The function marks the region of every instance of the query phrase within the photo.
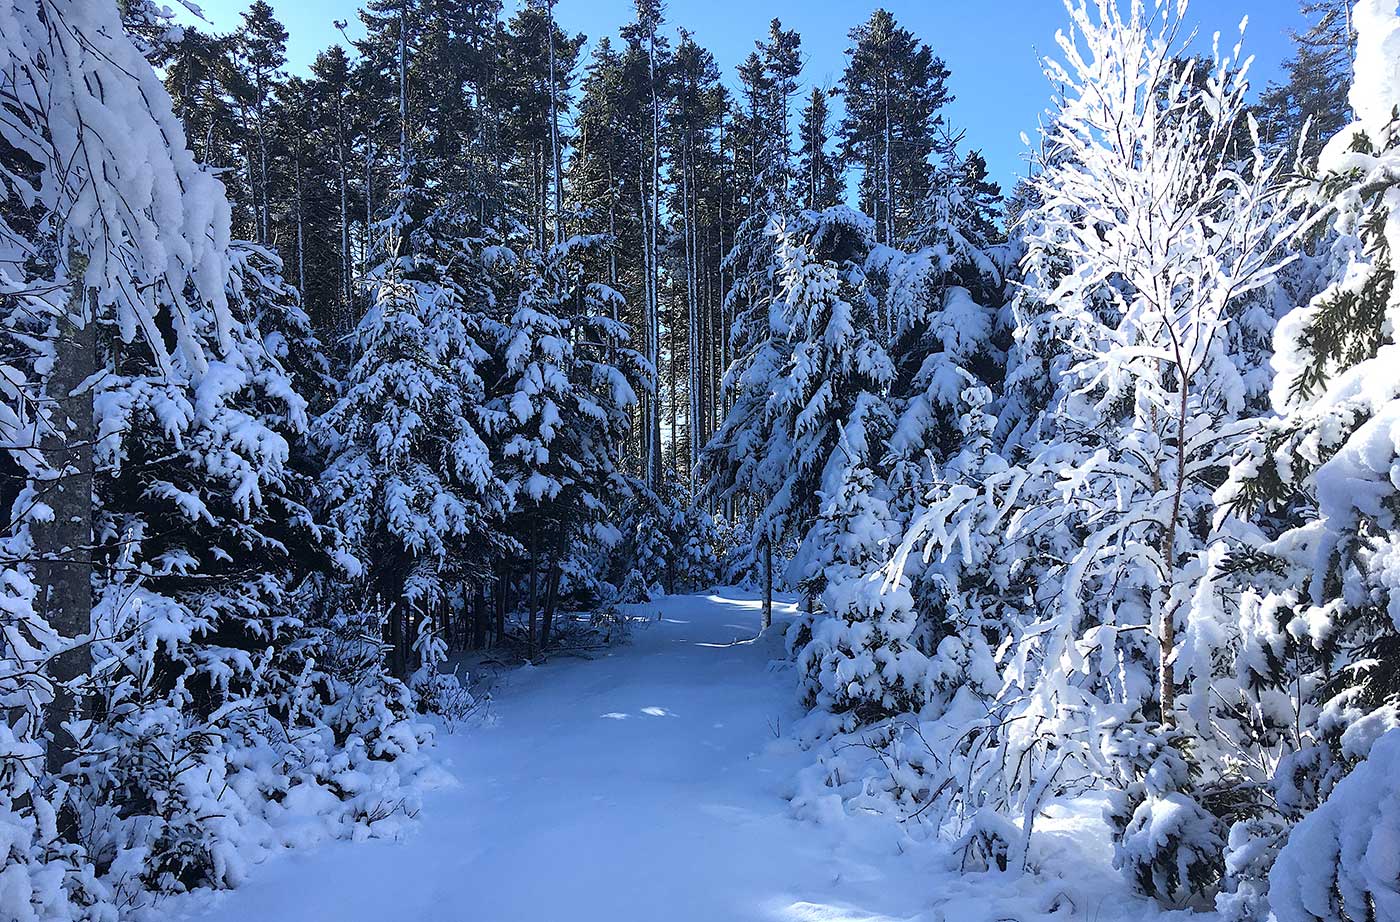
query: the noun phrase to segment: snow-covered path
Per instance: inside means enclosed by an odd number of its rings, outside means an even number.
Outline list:
[[[928,918],[933,877],[888,853],[876,862],[854,857],[840,830],[793,819],[783,796],[799,757],[769,744],[797,714],[789,671],[769,667],[782,654],[777,637],[755,640],[759,606],[746,595],[672,597],[657,606],[664,619],[635,630],[633,642],[595,660],[561,659],[513,673],[495,695],[492,725],[439,736],[439,755],[460,784],[427,795],[417,828],[396,842],[336,843],[306,852],[290,852],[263,864],[238,891],[221,895],[198,917],[206,922],[731,922],[782,920],[877,922]]]

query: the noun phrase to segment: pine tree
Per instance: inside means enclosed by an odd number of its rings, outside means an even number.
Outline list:
[[[335,304],[331,317],[322,323],[324,327],[339,332],[349,328],[355,296],[351,229],[354,200],[352,196],[352,149],[355,130],[350,98],[352,73],[348,57],[341,46],[334,45],[317,56],[311,67],[314,80],[312,91],[318,103],[318,123],[323,132],[322,146],[330,154],[326,166],[334,169],[335,215],[335,240],[332,250],[338,268],[334,299],[323,296],[322,301]]]
[[[543,252],[527,250],[514,270],[521,274],[516,302],[494,330],[502,374],[487,411],[499,420],[497,469],[512,513],[509,527],[527,556],[529,631],[527,639],[530,654],[548,647],[563,574],[571,557],[609,535],[609,495],[622,484],[620,453],[639,384],[649,370],[643,357],[625,346],[630,330],[611,319],[616,292],[603,284],[588,281],[583,272],[592,248],[607,246],[607,239],[574,237]]]
[[[1274,337],[1273,411],[1239,456],[1223,494],[1267,532],[1240,543],[1221,570],[1222,596],[1239,599],[1243,628],[1237,660],[1242,706],[1262,708],[1264,719],[1240,728],[1241,746],[1285,752],[1271,776],[1250,779],[1258,793],[1253,810],[1238,822],[1230,837],[1241,856],[1229,897],[1240,912],[1259,911],[1267,877],[1268,904],[1281,920],[1368,919],[1389,897],[1388,886],[1370,892],[1356,854],[1338,842],[1362,842],[1384,827],[1360,788],[1393,758],[1378,729],[1395,723],[1396,588],[1385,562],[1393,558],[1400,530],[1395,517],[1395,432],[1400,403],[1394,383],[1396,295],[1391,261],[1394,248],[1396,163],[1400,155],[1400,80],[1393,55],[1400,19],[1388,4],[1364,2],[1356,5],[1357,54],[1350,103],[1356,119],[1326,143],[1306,192],[1323,220],[1331,282],[1307,304],[1294,308],[1279,321]]]
[[[962,401],[967,389],[994,385],[999,392],[1008,341],[1002,320],[1009,255],[995,247],[997,231],[992,221],[998,189],[986,183],[984,166],[974,152],[959,160],[951,143],[933,177],[929,195],[919,208],[908,255],[888,249],[872,260],[868,272],[885,294],[881,313],[890,318],[892,330],[891,354],[897,370],[890,394],[900,416],[881,467],[906,512],[926,473],[923,468],[930,460],[938,465],[960,450],[960,427],[968,408]]]
[[[486,437],[498,425],[486,406],[486,386],[479,369],[489,357],[483,345],[493,296],[490,259],[481,240],[465,235],[464,229],[438,217],[421,228],[418,240],[402,246],[408,255],[389,259],[370,278],[374,300],[355,330],[354,360],[346,376],[344,392],[322,419],[319,434],[332,458],[325,475],[326,509],[353,549],[368,590],[390,612],[387,633],[393,675],[408,677],[414,626],[444,606],[450,584],[481,577],[488,568],[506,498]]]
[[[1346,97],[1351,80],[1351,61],[1356,42],[1348,0],[1306,0],[1301,5],[1302,14],[1315,20],[1305,32],[1293,32],[1294,55],[1283,65],[1288,77],[1285,83],[1270,83],[1261,94],[1257,108],[1262,136],[1266,143],[1281,146],[1291,152],[1298,148],[1306,127],[1306,141],[1297,152],[1306,162],[1313,162],[1326,142],[1347,124],[1349,113]]]
[[[671,434],[676,468],[689,477],[697,466],[700,449],[709,435],[713,396],[708,386],[714,363],[711,345],[723,333],[716,321],[719,295],[713,271],[720,258],[716,231],[720,215],[712,202],[719,193],[719,153],[715,148],[713,135],[724,113],[724,94],[714,57],[683,31],[672,62],[672,109],[668,123],[667,145],[671,149],[668,209],[674,216],[667,246],[669,274],[677,281],[666,314],[671,338],[669,388],[673,406],[669,416],[674,422],[681,414],[675,410],[676,397],[683,388],[687,401],[684,432]],[[684,383],[676,369],[682,362],[679,339],[684,338]]]
[[[279,797],[296,784],[330,795],[332,822],[363,820],[377,794],[396,786],[397,762],[424,738],[404,725],[405,703],[390,687],[356,689],[375,726],[338,706],[352,692],[321,666],[322,636],[298,587],[313,568],[328,569],[336,541],[308,513],[315,463],[304,452],[309,413],[298,386],[314,385],[325,368],[309,324],[273,253],[230,240],[231,208],[215,175],[195,164],[170,99],[145,57],[168,53],[144,36],[167,34],[154,7],[129,4],[124,23],[108,5],[11,6],[0,18],[10,80],[0,90],[15,104],[5,124],[0,269],[12,298],[5,350],[9,388],[4,405],[14,522],[5,535],[7,628],[0,677],[6,699],[23,708],[9,716],[1,812],[12,837],[5,874],[33,881],[8,906],[60,918],[109,916],[141,899],[140,891],[236,884],[240,867],[266,849],[283,817]],[[334,789],[324,770],[334,740],[363,739],[339,753],[346,769],[367,772],[359,794]]]
[[[811,224],[779,227],[779,306],[791,349],[767,402],[766,413],[771,421],[774,460],[781,464],[780,480],[760,513],[757,526],[774,539],[790,534],[802,536],[804,548],[795,561],[795,575],[816,592],[825,586],[826,576],[814,552],[819,533],[811,530],[818,517],[818,496],[834,499],[859,468],[872,466],[874,455],[887,436],[891,421],[884,394],[893,376],[893,364],[872,334],[874,301],[864,287],[863,265],[874,232],[866,218],[839,206],[815,217]]]
[[[567,36],[554,21],[551,4],[542,2],[526,5],[508,22],[504,49],[506,66],[502,75],[503,145],[516,153],[509,167],[512,212],[530,216],[530,225],[536,233],[534,246],[541,249],[563,239],[563,150],[569,139],[561,135],[559,114],[569,103],[569,87],[584,36]]]
[[[823,210],[837,204],[842,196],[841,179],[835,156],[830,150],[828,92],[814,86],[800,117],[798,163],[799,189],[798,200],[802,207],[814,210]]]
[[[636,325],[641,332],[643,351],[651,375],[639,402],[643,480],[652,488],[659,484],[662,472],[660,363],[662,335],[660,305],[660,242],[663,120],[666,107],[670,50],[668,41],[660,32],[663,22],[663,7],[659,0],[636,0],[634,20],[620,31],[626,46],[624,69],[633,95],[638,101],[632,133],[637,149],[635,185],[631,188],[640,223],[642,250],[642,321]]]
[[[270,130],[268,124],[269,108],[286,59],[285,53],[288,34],[265,0],[255,0],[243,15],[243,24],[238,33],[239,56],[250,91],[248,101],[251,110],[253,143],[246,150],[250,188],[253,194],[255,240],[265,245],[270,240],[271,179],[268,147]]]
[[[929,192],[931,159],[936,133],[943,120],[939,111],[954,99],[945,86],[949,73],[942,60],[905,28],[899,27],[890,12],[878,8],[867,22],[850,31],[849,59],[840,85],[846,108],[841,127],[843,162],[860,170],[859,198],[861,209],[874,219],[878,241],[892,244],[902,239],[910,229],[913,211]]]

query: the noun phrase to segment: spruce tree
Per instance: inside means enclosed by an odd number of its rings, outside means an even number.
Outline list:
[[[837,204],[842,196],[841,179],[834,152],[829,149],[831,144],[828,99],[829,93],[817,87],[813,87],[801,114],[799,126],[798,175],[799,185],[797,199],[802,207],[814,210],[823,210]]]
[[[878,241],[893,244],[902,239],[911,228],[913,211],[929,192],[931,162],[937,130],[943,123],[942,108],[954,99],[945,84],[950,74],[943,61],[883,9],[877,9],[866,22],[850,31],[849,58],[840,84],[845,106],[841,130],[841,156],[844,163],[860,170],[859,199],[862,210],[874,219]]]
[[[1394,279],[1396,163],[1400,161],[1400,80],[1393,55],[1400,19],[1384,2],[1356,4],[1356,80],[1348,96],[1356,119],[1327,142],[1306,191],[1322,219],[1331,281],[1309,302],[1286,313],[1275,330],[1273,410],[1238,458],[1223,494],[1267,532],[1239,545],[1220,576],[1226,598],[1239,598],[1243,627],[1237,664],[1244,706],[1261,707],[1265,719],[1239,728],[1240,746],[1285,752],[1272,775],[1252,780],[1260,793],[1230,837],[1242,859],[1232,861],[1231,906],[1256,911],[1267,886],[1268,903],[1280,920],[1366,919],[1389,893],[1371,889],[1354,850],[1339,845],[1342,837],[1359,843],[1384,830],[1384,819],[1362,804],[1366,795],[1346,777],[1393,771],[1393,749],[1374,730],[1392,724],[1396,698],[1396,588],[1390,561],[1400,540],[1394,476],[1400,395],[1394,385],[1396,294]]]
[[[1260,95],[1257,107],[1261,133],[1266,143],[1281,146],[1293,153],[1307,130],[1306,141],[1297,153],[1308,163],[1313,162],[1326,142],[1346,125],[1350,116],[1347,98],[1355,40],[1349,0],[1303,0],[1301,12],[1314,21],[1304,32],[1291,32],[1294,54],[1284,65],[1286,82],[1269,84]]]

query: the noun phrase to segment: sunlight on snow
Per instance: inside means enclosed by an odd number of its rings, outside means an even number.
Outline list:
[[[804,901],[798,901],[777,909],[771,918],[785,922],[902,922],[894,917],[881,914],[872,914],[861,910]]]

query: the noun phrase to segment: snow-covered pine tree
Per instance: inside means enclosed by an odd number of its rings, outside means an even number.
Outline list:
[[[874,247],[866,269],[882,293],[891,328],[890,354],[896,368],[889,395],[899,417],[881,465],[905,522],[930,473],[929,463],[940,464],[960,450],[962,420],[969,408],[960,401],[968,387],[990,386],[999,392],[1007,342],[1004,290],[1008,271],[1014,264],[1015,247],[997,244],[994,221],[997,188],[986,183],[985,166],[975,153],[959,159],[952,138],[945,141],[929,194],[916,213],[918,225],[907,242],[908,252],[886,247]]]
[[[799,693],[805,706],[838,719],[822,731],[849,730],[895,714],[917,712],[928,700],[929,663],[912,640],[916,626],[913,600],[905,583],[888,584],[884,568],[896,536],[884,489],[868,466],[859,463],[830,465],[821,493],[822,505],[796,560],[821,574],[823,614],[808,613],[791,628],[787,640],[800,672]]]
[[[1400,594],[1393,565],[1400,543],[1395,471],[1400,460],[1400,394],[1394,369],[1400,357],[1395,338],[1400,299],[1393,272],[1400,182],[1400,17],[1386,0],[1363,0],[1354,6],[1357,51],[1350,99],[1355,121],[1328,141],[1304,194],[1320,215],[1331,279],[1325,290],[1281,319],[1275,334],[1273,405],[1276,414],[1240,454],[1220,497],[1253,517],[1261,532],[1245,533],[1220,576],[1240,605],[1241,640],[1235,664],[1240,709],[1253,716],[1238,732],[1244,751],[1272,753],[1262,778],[1248,778],[1256,794],[1231,834],[1233,879],[1221,906],[1238,916],[1263,915],[1266,874],[1269,910],[1286,922],[1383,918],[1396,912],[1396,885],[1370,875],[1364,855],[1370,836],[1388,834],[1386,813],[1369,800],[1381,775],[1394,770],[1394,746],[1384,734],[1400,722],[1395,664],[1400,645]]]
[[[308,408],[273,350],[315,358],[318,348],[291,290],[280,284],[277,261],[258,248],[235,243],[230,249],[228,297],[236,320],[232,351],[219,355],[193,380],[157,372],[145,350],[122,344],[100,317],[97,329],[105,372],[96,390],[93,642],[89,705],[95,717],[77,763],[93,854],[143,854],[139,868],[122,887],[167,890],[237,884],[245,862],[278,845],[279,802],[295,787],[345,798],[346,806],[326,810],[329,827],[374,820],[379,796],[394,796],[397,756],[413,753],[424,738],[404,722],[409,713],[401,689],[377,684],[347,689],[325,655],[325,625],[316,617],[309,573],[332,570],[340,542],[312,516],[317,461],[307,447]],[[340,791],[326,760],[341,746],[344,763],[367,773],[363,789]],[[359,698],[362,711],[341,708],[347,696]]]
[[[507,314],[493,327],[500,367],[488,409],[498,421],[496,465],[511,512],[508,526],[526,556],[529,651],[548,647],[563,576],[585,548],[614,544],[620,537],[610,519],[611,498],[627,489],[620,458],[639,388],[650,379],[649,366],[641,355],[627,346],[630,328],[612,319],[621,296],[607,285],[588,280],[585,267],[606,262],[598,256],[612,241],[601,236],[576,236],[542,251],[528,249],[514,258],[519,287]]]
[[[817,555],[822,544],[813,530],[824,498],[835,499],[843,482],[856,483],[846,475],[861,466],[871,470],[893,423],[884,396],[894,373],[891,361],[874,334],[875,301],[865,284],[864,263],[875,238],[870,220],[842,205],[817,213],[810,212],[777,228],[779,255],[779,303],[791,350],[766,403],[775,460],[781,465],[781,479],[760,514],[760,524],[770,535],[797,535],[803,542],[792,568],[792,582],[803,584],[809,593],[821,593],[826,581]]]
[[[704,483],[701,494],[746,520],[754,520],[746,571],[757,575],[764,588],[763,629],[771,625],[775,546],[784,536],[773,532],[760,514],[780,488],[784,462],[781,445],[774,442],[765,406],[791,349],[778,292],[778,229],[793,207],[789,186],[791,152],[786,101],[797,67],[794,34],[783,32],[775,19],[770,42],[764,43],[738,67],[747,111],[737,116],[748,151],[736,152],[736,173],[742,160],[747,160],[747,213],[738,224],[720,269],[730,278],[722,309],[732,320],[728,335],[730,361],[722,376],[721,387],[730,409],[701,453],[697,481]]]
[[[227,208],[219,186],[172,137],[181,137],[166,95],[109,5],[17,3],[0,12],[0,88],[8,113],[0,127],[0,281],[6,294],[7,326],[4,427],[10,479],[5,498],[14,504],[5,537],[7,600],[3,679],[10,719],[6,764],[5,815],[18,834],[10,854],[20,874],[36,874],[32,905],[58,913],[67,899],[103,901],[79,845],[47,852],[58,833],[51,807],[58,807],[62,834],[72,841],[76,818],[72,803],[37,786],[45,747],[49,771],[64,771],[82,744],[86,698],[93,597],[93,445],[98,413],[90,379],[100,367],[98,317],[105,317],[129,343],[141,336],[162,372],[173,372],[178,357],[198,374],[207,364],[201,325],[226,347],[234,329],[223,290],[227,272],[220,247],[228,241]],[[59,876],[41,870],[52,859]],[[159,331],[164,322],[175,343]]]
[[[444,207],[417,228],[408,227],[403,208],[388,226],[386,258],[371,275],[372,302],[353,334],[354,355],[341,396],[319,421],[318,435],[331,458],[324,477],[326,512],[353,548],[369,596],[388,613],[386,634],[392,674],[407,678],[416,625],[446,604],[448,586],[463,580],[484,580],[502,549],[497,533],[508,499],[492,461],[489,437],[502,423],[490,409],[480,367],[487,361],[490,312],[495,302],[491,279],[496,250],[468,232],[465,218]]]
[[[721,387],[729,402],[729,410],[701,453],[697,479],[703,483],[701,495],[736,512],[741,519],[753,519],[779,489],[784,461],[773,453],[777,449],[766,407],[790,352],[785,319],[774,290],[775,258],[770,233],[758,229],[768,227],[767,217],[751,216],[741,224],[736,241],[723,263],[735,280],[726,297],[726,309],[735,317],[729,335],[732,360],[722,376]],[[763,627],[771,625],[774,536],[757,527],[751,532],[748,572],[758,572],[765,588]]]
[[[658,493],[648,492],[642,484],[635,484],[625,506],[627,533],[618,548],[619,589],[623,601],[642,601],[664,594],[698,590],[713,584],[719,577],[718,535],[713,516],[690,494],[677,474],[669,471]]]
[[[229,208],[220,182],[193,162],[165,92],[126,28],[161,33],[150,7],[131,3],[125,24],[110,5],[13,4],[0,13],[6,57],[0,87],[8,102],[0,158],[0,275],[7,296],[5,446],[13,518],[5,533],[6,614],[0,683],[7,705],[3,823],[10,837],[5,872],[7,917],[100,918],[142,901],[142,890],[236,883],[246,862],[282,844],[276,814],[293,786],[347,804],[325,812],[329,829],[374,819],[384,787],[397,785],[395,759],[420,741],[381,695],[362,699],[379,710],[375,730],[339,708],[345,688],[316,666],[320,635],[303,617],[306,600],[294,590],[313,561],[288,549],[323,547],[307,508],[312,482],[290,459],[308,424],[307,405],[276,356],[295,353],[315,368],[318,349],[274,256],[229,240]],[[326,772],[364,770],[366,783],[353,792],[334,786]]]
[[[799,560],[814,585],[865,582],[862,592],[872,594],[863,607],[844,607],[844,628],[813,622],[813,644],[808,644],[805,623],[791,637],[807,676],[806,699],[821,708],[855,712],[859,720],[896,713],[891,708],[921,709],[928,702],[931,668],[925,658],[943,634],[947,600],[960,594],[938,576],[922,585],[920,569],[902,569],[893,577],[867,578],[886,567],[919,495],[927,489],[934,503],[942,474],[938,467],[959,450],[962,429],[969,425],[964,395],[980,410],[991,396],[980,376],[992,377],[997,351],[993,343],[1004,271],[992,252],[983,201],[949,144],[934,187],[920,210],[920,227],[912,254],[877,245],[864,262],[877,290],[883,290],[892,322],[894,376],[880,385],[878,397],[846,433],[847,449],[834,455],[823,476],[821,514],[807,534]],[[884,683],[901,689],[894,695],[873,677],[836,695],[817,693],[822,686],[842,686],[831,677],[852,667],[833,665],[840,651],[849,648],[902,661]],[[862,622],[880,608],[872,637],[865,636],[873,627]],[[875,588],[888,579],[891,596],[883,599]],[[987,451],[986,433],[975,432],[979,451]],[[835,615],[838,598],[823,600]],[[854,587],[842,587],[838,593],[844,600]],[[845,636],[853,631],[862,635],[858,643]],[[921,633],[933,646],[918,643]]]

